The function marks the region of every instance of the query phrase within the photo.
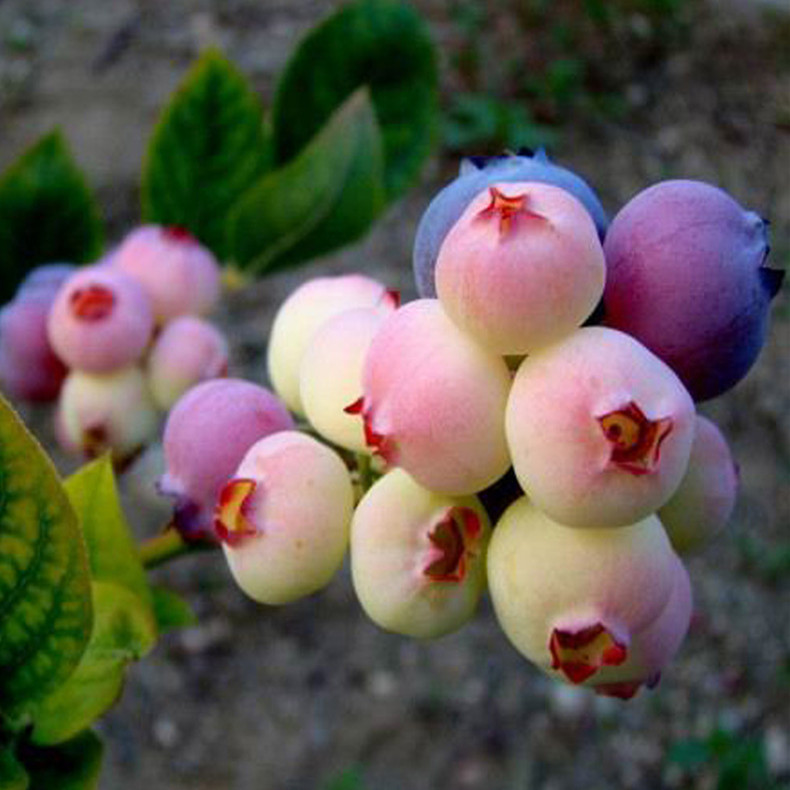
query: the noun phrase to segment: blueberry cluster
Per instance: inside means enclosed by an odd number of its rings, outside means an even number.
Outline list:
[[[19,287],[16,297],[0,312],[0,378],[4,390],[15,398],[32,401],[57,401],[56,436],[65,449],[89,458],[108,450],[120,466],[135,456],[159,431],[159,411],[167,411],[185,391],[201,380],[225,374],[229,350],[222,334],[203,317],[213,308],[220,295],[220,269],[214,257],[187,232],[177,227],[143,226],[130,233],[113,252],[93,265],[79,268],[66,264],[52,264],[35,269]]]
[[[257,601],[281,604],[326,585],[349,543],[353,586],[365,611],[382,629],[426,639],[452,632],[470,619],[486,586],[505,634],[522,654],[551,677],[623,699],[655,684],[685,636],[693,609],[689,576],[678,555],[700,547],[726,523],[734,506],[738,475],[727,442],[714,424],[696,413],[695,402],[722,393],[747,373],[765,339],[770,302],[782,277],[768,266],[765,222],[718,189],[695,181],[665,181],[636,196],[609,224],[589,185],[540,154],[466,163],[458,179],[439,193],[423,217],[415,246],[416,280],[424,296],[403,306],[384,286],[359,275],[311,280],[290,296],[277,315],[269,346],[270,378],[286,405],[343,454],[287,427],[252,444],[229,479],[218,483],[213,524],[237,581]],[[505,502],[491,508],[508,478],[516,480]],[[347,472],[340,458],[357,458]]]

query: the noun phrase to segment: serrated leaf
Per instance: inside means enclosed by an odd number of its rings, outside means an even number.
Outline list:
[[[43,137],[10,166],[0,178],[0,303],[7,301],[13,296],[17,285],[26,273],[39,264],[55,261],[86,262],[96,259],[101,253],[103,232],[98,210],[84,178],[70,155],[66,142],[58,130]]]
[[[53,748],[43,748],[29,747],[24,750],[22,755],[30,776],[29,790],[95,790],[98,786],[102,766],[103,746],[98,736],[90,730],[86,730],[67,742]]]
[[[30,786],[30,780],[26,771],[14,754],[9,748],[0,749],[0,790],[27,790]]]
[[[115,703],[123,687],[126,667],[146,654],[156,642],[157,628],[151,609],[136,595],[126,587],[106,582],[93,582],[94,629],[88,646],[77,668],[67,681],[39,704],[33,712],[34,726],[32,738],[35,743],[41,745],[57,744],[67,740],[89,726]]]
[[[0,710],[6,717],[13,718],[62,683],[74,670],[88,641],[92,620],[89,571],[85,550],[72,507],[50,460],[7,403],[0,397]]]
[[[153,595],[153,607],[154,613],[160,633],[180,628],[193,626],[197,623],[197,619],[190,605],[183,597],[168,589],[159,586],[150,588]]]
[[[298,264],[355,240],[367,230],[384,205],[380,133],[366,89],[361,89],[348,99],[298,157],[282,168],[264,177],[239,203],[233,213],[229,227],[234,259],[242,267],[259,273]]]
[[[436,56],[427,27],[416,11],[407,4],[393,0],[360,0],[343,7],[310,32],[293,53],[278,84],[272,109],[275,157],[280,164],[289,161],[301,151],[347,98],[362,86],[368,86],[383,138],[385,187],[389,200],[402,193],[415,179],[424,160],[430,152],[438,123]]]
[[[106,581],[125,586],[150,606],[153,602],[149,585],[128,523],[121,507],[110,457],[106,455],[85,465],[65,481],[65,488],[79,521],[87,549],[92,578],[97,581]]]
[[[227,257],[226,222],[232,206],[271,165],[271,144],[264,131],[261,103],[243,75],[219,52],[210,49],[197,61],[171,99],[156,127],[149,144],[142,183],[143,214],[146,220],[166,225],[185,226],[221,259]]]

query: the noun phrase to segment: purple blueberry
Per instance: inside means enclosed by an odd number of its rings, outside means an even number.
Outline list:
[[[493,184],[513,182],[536,182],[549,184],[564,189],[580,201],[593,219],[599,235],[602,240],[609,224],[604,210],[595,193],[583,179],[571,171],[550,161],[544,150],[540,149],[533,155],[529,153],[491,157],[475,157],[463,160],[458,177],[436,195],[421,218],[416,235],[413,256],[413,267],[419,294],[424,297],[436,297],[434,271],[440,248],[445,238],[475,196]]]
[[[56,262],[39,266],[29,272],[25,278],[20,284],[16,296],[28,295],[33,292],[43,291],[54,295],[61,286],[77,269],[76,264]]]
[[[744,210],[730,195],[715,187],[698,181],[676,180],[658,183],[635,196],[616,216],[606,236],[607,279],[604,295],[605,324],[631,334],[672,367],[697,401],[708,400],[728,390],[744,377],[758,356],[766,338],[770,303],[782,283],[783,272],[766,267],[769,246],[766,222],[754,212]]]

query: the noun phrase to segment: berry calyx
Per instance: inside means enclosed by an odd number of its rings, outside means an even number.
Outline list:
[[[88,284],[84,287],[74,290],[70,296],[69,302],[72,313],[76,319],[90,322],[102,320],[110,316],[116,303],[116,299],[112,291],[108,288],[99,284]]]
[[[528,196],[527,192],[511,196],[506,195],[495,186],[490,186],[489,191],[492,202],[478,214],[478,218],[498,218],[500,236],[506,235],[517,218],[522,217],[547,221],[546,215],[531,211],[527,208]]]
[[[226,484],[221,491],[215,515],[215,528],[217,535],[222,542],[230,546],[239,546],[246,538],[256,535],[259,531],[251,517],[252,498],[257,486],[256,481],[248,478],[237,478]]]
[[[642,475],[653,471],[657,468],[662,443],[672,431],[672,419],[668,417],[650,420],[633,400],[625,406],[597,418],[605,436],[612,446],[610,463],[635,475]]]
[[[591,677],[603,666],[618,666],[626,660],[628,650],[626,644],[616,638],[609,629],[600,622],[575,630],[557,628],[553,629],[549,643],[552,669],[562,671],[570,682],[578,685]]]
[[[435,582],[462,582],[465,576],[469,559],[476,556],[475,545],[482,529],[480,520],[476,512],[469,507],[453,506],[448,509],[427,536],[431,545],[430,560],[422,573]]]

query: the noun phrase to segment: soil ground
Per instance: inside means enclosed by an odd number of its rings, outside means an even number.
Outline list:
[[[753,371],[732,393],[702,409],[724,426],[740,465],[742,484],[737,511],[726,534],[702,555],[689,560],[696,600],[692,633],[658,688],[625,705],[551,683],[539,675],[507,644],[486,602],[475,622],[458,634],[426,645],[383,633],[362,617],[345,571],[323,594],[280,610],[254,606],[234,588],[219,556],[198,556],[157,572],[158,580],[184,593],[200,616],[199,626],[166,637],[153,654],[133,670],[121,702],[99,726],[107,744],[103,790],[440,790],[576,790],[714,788],[717,768],[711,762],[686,772],[666,758],[673,743],[721,728],[762,744],[773,779],[790,782],[790,568],[768,569],[790,538],[790,302],[786,288],[776,305],[770,341]],[[208,42],[219,42],[266,96],[297,37],[336,4],[319,0],[171,0],[0,0],[0,168],[41,133],[60,124],[97,192],[116,237],[136,221],[137,180],[147,135],[161,106],[196,52]],[[688,43],[663,53],[658,62],[634,72],[622,89],[628,103],[627,121],[599,118],[564,127],[554,155],[592,181],[612,214],[636,191],[661,178],[679,176],[712,181],[772,220],[776,266],[790,262],[790,21],[786,2],[709,4],[698,7]],[[413,296],[409,258],[415,226],[431,195],[451,176],[458,163],[446,153],[427,166],[422,183],[390,211],[363,242],[301,270],[271,278],[227,298],[220,319],[233,341],[235,372],[263,381],[266,338],[275,307],[296,284],[319,273],[365,269]],[[125,484],[127,505],[142,536],[167,517],[149,490],[158,461],[155,452],[134,470]],[[442,52],[444,100],[458,87],[449,56],[457,38],[451,2],[416,2],[429,19]]]

